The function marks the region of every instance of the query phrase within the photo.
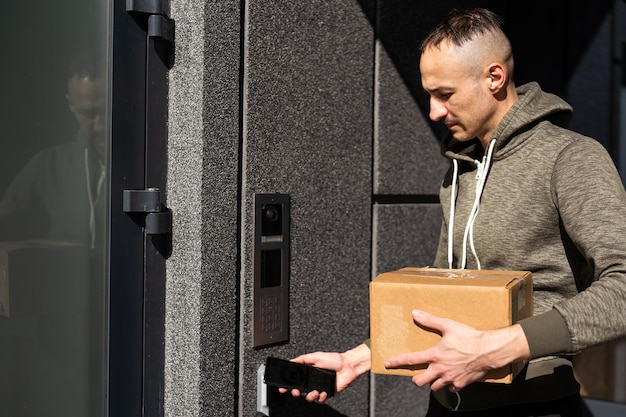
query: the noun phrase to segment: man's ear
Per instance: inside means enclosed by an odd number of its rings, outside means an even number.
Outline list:
[[[489,88],[492,93],[495,94],[506,86],[507,72],[503,65],[499,63],[495,62],[488,65],[488,74]]]
[[[71,99],[70,98],[69,94],[66,93],[65,96],[66,102],[70,111],[74,111]]]

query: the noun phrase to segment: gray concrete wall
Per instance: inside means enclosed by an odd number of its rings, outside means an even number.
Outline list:
[[[240,6],[238,1],[174,1],[172,5],[172,15],[176,21],[176,43],[175,64],[170,73],[170,130],[168,192],[168,202],[174,214],[173,237],[173,255],[168,262],[166,321],[165,412],[167,416],[236,416],[236,380],[238,362],[239,324],[238,318],[239,302],[239,229],[238,225],[240,144]]]
[[[256,404],[256,370],[268,355],[288,358],[314,350],[343,350],[368,338],[368,289],[371,242],[371,217],[372,55],[373,30],[358,2],[315,1],[272,3],[264,1],[248,1],[245,15],[243,172],[242,185],[242,251],[241,288],[240,402],[243,415],[250,415]],[[255,350],[251,348],[253,193],[289,193],[291,200],[291,296],[289,344]],[[351,416],[368,415],[367,381],[363,380],[348,392],[333,399],[327,407],[319,406],[310,411],[316,415],[332,415],[330,408]],[[286,404],[283,408],[298,407],[298,404]]]
[[[373,64],[373,30],[365,10],[358,2],[318,2],[272,4],[250,1],[245,4],[218,2],[174,2],[171,9],[177,25],[176,62],[170,74],[170,164],[168,201],[175,214],[173,257],[168,261],[166,415],[252,415],[256,409],[256,371],[267,355],[290,357],[312,350],[342,350],[368,338],[368,288],[371,252],[371,199]],[[254,193],[288,193],[291,198],[291,304],[289,344],[255,350],[251,348],[252,276],[252,207]],[[327,406],[318,406],[310,412],[368,416],[368,378],[364,378]],[[285,404],[285,409],[301,405]]]

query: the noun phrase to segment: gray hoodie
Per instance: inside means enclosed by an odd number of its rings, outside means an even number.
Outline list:
[[[441,185],[440,196],[444,218],[435,267],[450,268],[524,270],[533,272],[535,316],[520,322],[529,342],[532,360],[523,378],[508,389],[510,396],[521,402],[563,397],[577,390],[576,382],[563,380],[560,387],[524,394],[523,382],[559,373],[562,366],[570,366],[567,357],[582,349],[626,335],[626,194],[612,159],[599,142],[566,129],[573,109],[557,96],[543,92],[535,82],[518,87],[519,98],[493,132],[491,152],[483,150],[478,141],[460,142],[450,138],[443,142],[444,154],[456,162],[457,174],[451,169]],[[453,188],[457,198],[451,203]]]

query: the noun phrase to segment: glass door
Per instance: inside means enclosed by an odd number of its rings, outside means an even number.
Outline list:
[[[106,408],[106,354],[108,266],[107,242],[108,237],[109,95],[109,2],[105,0],[36,0],[27,2],[5,2],[0,17],[0,32],[3,63],[0,67],[2,144],[0,161],[0,415],[17,417],[36,416],[103,416]]]
[[[0,159],[0,417],[78,417],[162,415],[165,258],[169,255],[171,215],[165,206],[167,75],[173,39],[173,23],[167,16],[169,0],[34,0],[26,2],[6,2],[0,15],[0,51],[4,60],[0,68],[0,119],[2,127]]]

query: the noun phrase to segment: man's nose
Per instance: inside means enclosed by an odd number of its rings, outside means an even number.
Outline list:
[[[447,110],[443,104],[439,101],[431,98],[430,101],[430,105],[429,118],[433,121],[438,121],[445,117],[447,113]]]
[[[99,131],[104,129],[104,119],[103,115],[97,114],[92,120],[92,129],[96,131]]]

